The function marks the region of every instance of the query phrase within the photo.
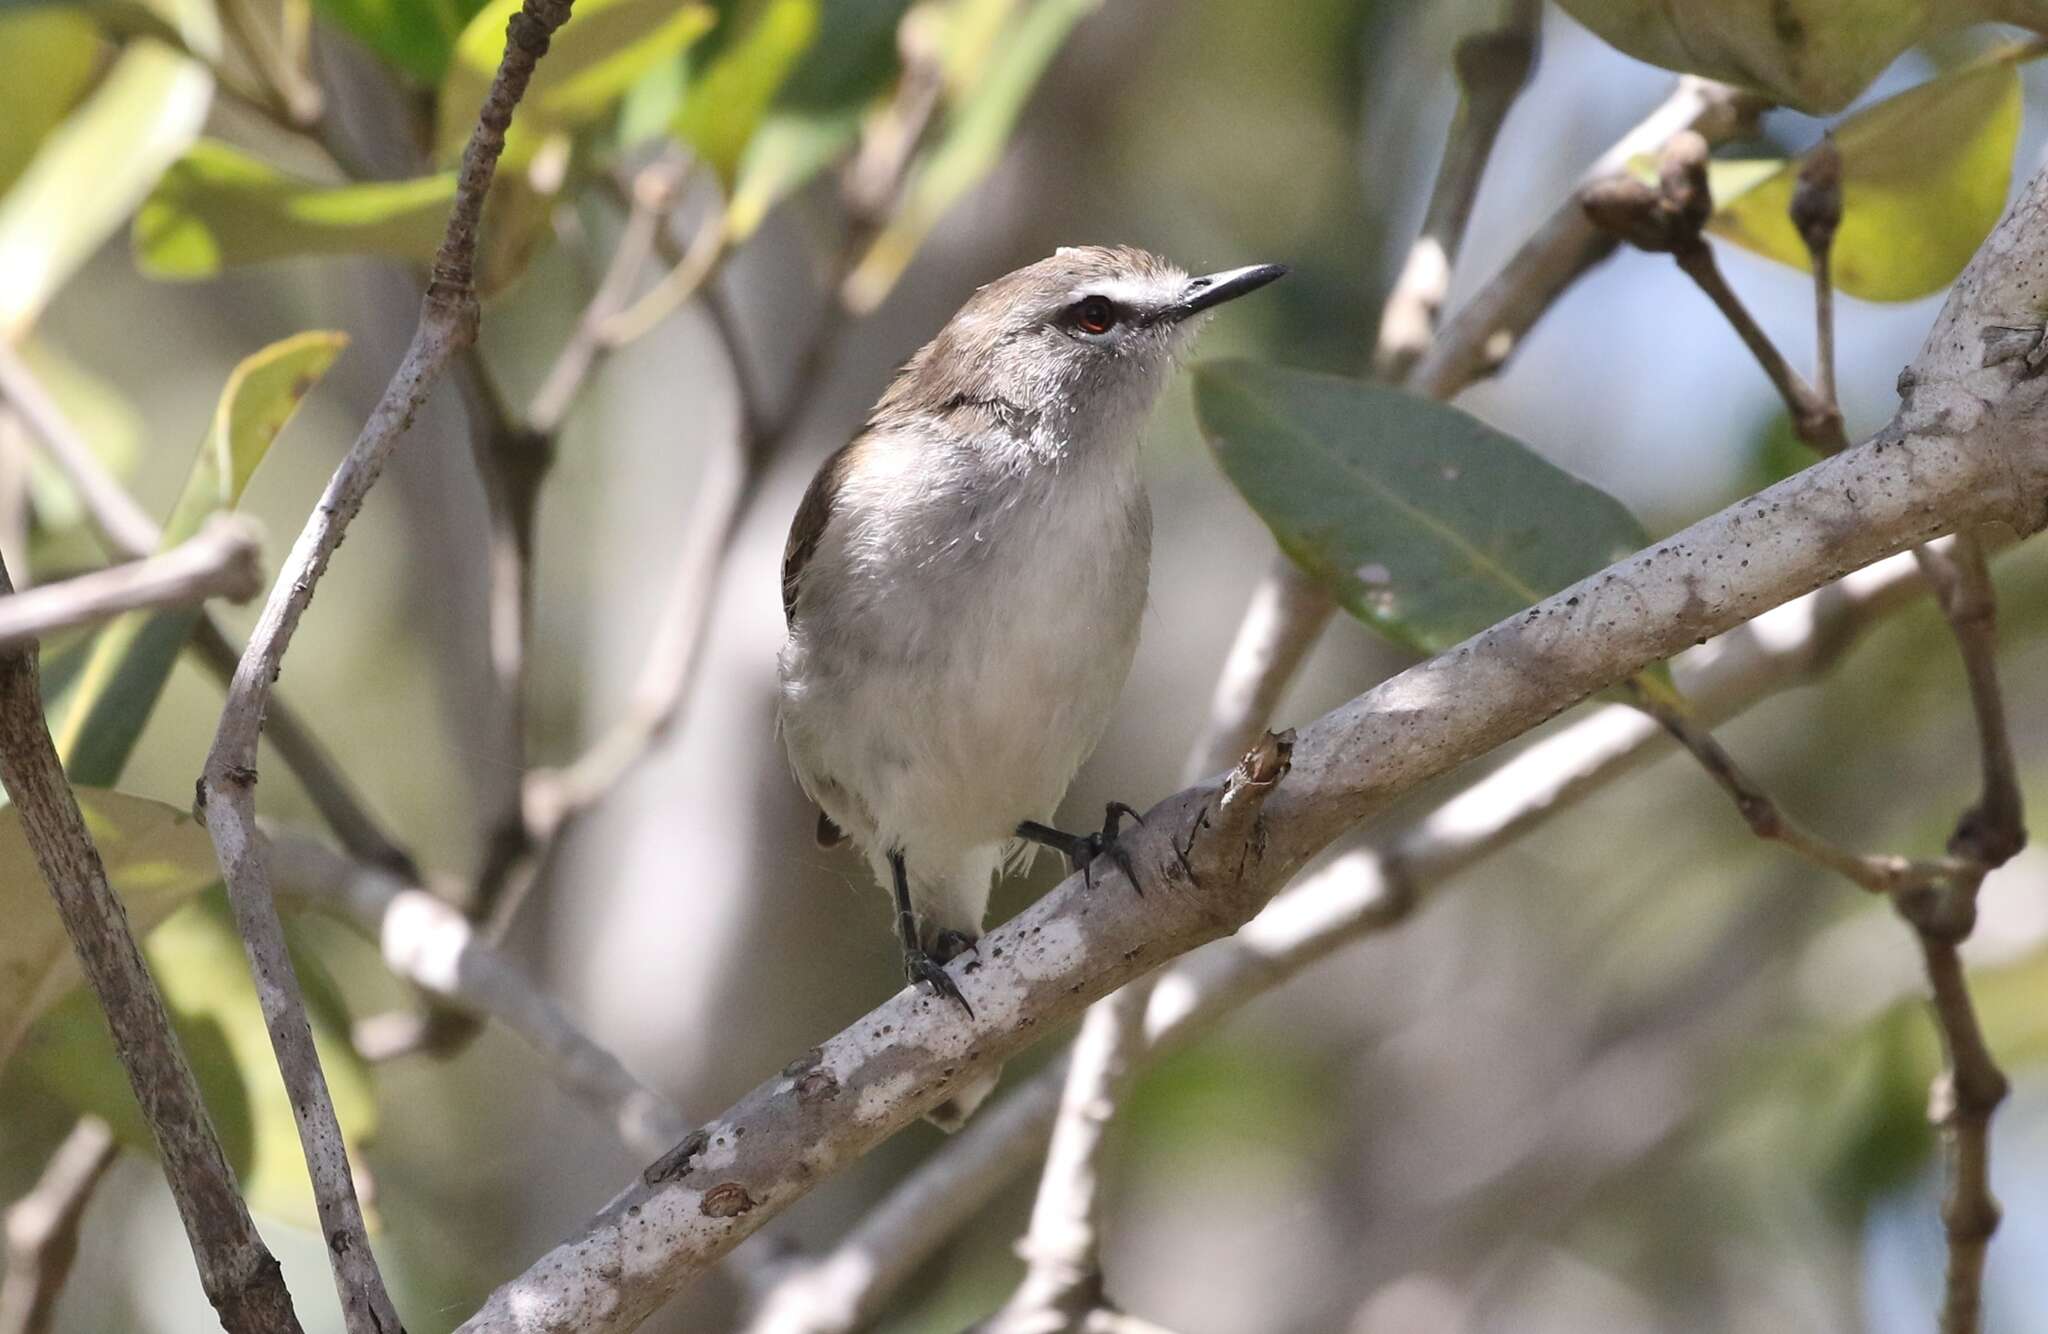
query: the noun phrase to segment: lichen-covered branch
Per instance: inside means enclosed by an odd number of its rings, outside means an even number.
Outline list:
[[[341,1133],[311,1036],[302,998],[273,898],[263,842],[254,825],[258,746],[266,705],[295,630],[335,550],[393,450],[454,355],[475,341],[478,312],[473,270],[484,204],[512,114],[553,34],[569,18],[572,0],[530,0],[509,20],[506,50],[462,158],[451,216],[431,268],[418,329],[393,378],[325,490],[283,568],[235,673],[201,780],[200,795],[284,1082],[290,1094],[349,1334],[387,1334],[401,1327],[370,1249]]]
[[[111,887],[45,723],[35,650],[33,644],[0,653],[0,774],[91,989],[109,1023],[118,1056],[157,1145],[207,1295],[229,1334],[272,1334],[300,1329],[278,1265],[254,1227],[164,1005],[128,923],[125,907]],[[12,595],[4,566],[0,564],[0,596]]]
[[[1160,977],[1147,1010],[1143,1062],[1148,1065],[1224,1016],[1356,940],[1399,924],[1427,894],[1641,764],[1668,734],[1637,709],[1600,705],[1571,725],[1524,749],[1432,810],[1346,853],[1278,896],[1238,933],[1183,960]],[[883,1304],[940,1246],[1038,1157],[1060,1101],[1065,1067],[1057,1062],[986,1110],[865,1215],[828,1256],[794,1270],[770,1289],[745,1334],[848,1334],[879,1315]],[[1868,624],[1910,602],[1925,588],[1910,556],[1896,556],[1771,612],[1687,654],[1686,688],[1700,718],[1723,720],[1827,670]]]
[[[474,1015],[498,1021],[530,1047],[564,1089],[602,1112],[629,1149],[649,1159],[684,1137],[690,1127],[670,1101],[636,1080],[613,1054],[597,1044],[518,965],[488,942],[473,923],[445,900],[381,868],[358,863],[302,836],[280,835],[271,839],[271,863],[280,891],[349,921],[378,944],[386,965],[396,975]]]

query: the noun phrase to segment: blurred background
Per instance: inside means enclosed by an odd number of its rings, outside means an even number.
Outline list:
[[[1120,1304],[1183,1333],[1930,1329],[1943,1256],[1926,1088],[1939,1063],[1912,938],[1885,908],[1754,838],[1695,766],[1668,757],[1471,872],[1400,928],[1318,966],[1148,1075],[1112,1141],[1105,1265]],[[853,854],[821,852],[772,730],[780,547],[801,488],[906,358],[976,285],[1068,242],[1130,242],[1198,270],[1284,260],[1294,275],[1214,324],[1197,351],[1363,374],[1381,301],[1419,221],[1455,99],[1448,54],[1494,7],[1371,0],[1111,0],[1084,13],[1030,97],[991,172],[939,219],[885,299],[803,370],[794,350],[827,304],[843,205],[826,179],[779,207],[715,280],[764,399],[803,406],[739,525],[691,702],[677,731],[555,858],[513,929],[514,950],[628,1067],[702,1119],[888,995],[900,979],[884,901]],[[519,770],[487,689],[485,508],[456,393],[443,386],[372,497],[293,646],[284,685],[424,866],[464,874],[479,863],[483,813]],[[401,259],[300,258],[178,283],[142,275],[123,234],[99,249],[35,324],[35,351],[90,385],[131,486],[154,514],[168,509],[230,369],[262,344],[309,327],[346,330],[352,343],[256,476],[245,501],[280,555],[396,363],[418,313],[412,272]],[[699,490],[734,438],[740,397],[702,301],[605,362],[568,417],[538,515],[531,752],[560,763],[625,710]],[[1771,478],[1788,432],[1778,399],[1722,319],[1664,257],[1623,252],[1578,284],[1466,407],[1628,503],[1655,534],[1682,526]],[[454,1059],[403,1058],[372,1069],[377,1124],[365,1150],[385,1272],[415,1334],[449,1328],[639,1169],[607,1125],[558,1090],[516,1040],[490,1030]],[[1971,716],[1952,642],[1925,602],[1875,629],[1823,683],[1778,697],[1722,731],[1725,740],[1801,818],[1856,847],[1932,853],[1977,783]],[[1070,825],[1117,797],[1144,806],[1173,790],[1223,655],[1273,543],[1212,462],[1182,383],[1167,393],[1145,455],[1158,523],[1151,610],[1117,722],[1069,795]],[[1991,1330],[2048,1329],[2048,854],[2028,852],[1989,881],[1971,947],[1990,1039],[2015,1087],[1995,1126],[1994,1184],[2007,1209],[1988,1274]],[[1480,195],[1450,304],[1491,275],[1593,159],[1663,97],[1673,80],[1551,12],[1537,74],[1508,121]],[[181,1334],[215,1327],[157,1167],[128,1154],[92,1204],[58,1330]],[[596,189],[557,204],[554,240],[485,308],[484,357],[509,398],[530,398],[609,256],[622,211]],[[647,1327],[702,1332],[736,1327],[748,1271],[781,1252],[824,1248],[942,1138],[921,1123],[825,1184]],[[955,1331],[1008,1294],[1031,1192],[1020,1183],[929,1265],[877,1329]],[[2002,665],[2024,784],[2048,792],[2048,552],[2034,543],[2000,558]],[[1841,389],[1852,438],[1883,423],[1940,297],[1839,309]],[[219,708],[218,686],[181,664],[123,776],[123,788],[186,805]],[[1279,713],[1301,723],[1404,666],[1409,656],[1340,616]],[[74,1115],[58,1091],[18,1078],[0,1086],[0,1198],[24,1191]],[[1729,279],[1798,366],[1812,361],[1811,288],[1804,274],[1722,247]],[[361,41],[321,17],[311,39],[357,142],[375,160],[377,69]],[[307,936],[353,1015],[409,1003],[365,941],[316,923]],[[264,1216],[309,1330],[338,1330],[318,1233]],[[1865,97],[1893,94],[1982,45],[1981,29],[1907,53]],[[2048,82],[2029,66],[2016,183],[2042,165]],[[265,813],[318,828],[286,769],[265,758]],[[276,149],[258,117],[218,100],[208,134]],[[1784,111],[1763,124],[1778,152],[1807,147],[1819,123]],[[1051,859],[997,894],[998,919],[1053,883]],[[37,80],[0,45],[0,85]],[[1057,1047],[1045,1042],[1006,1075],[1013,1084]],[[78,555],[17,555],[54,571]]]

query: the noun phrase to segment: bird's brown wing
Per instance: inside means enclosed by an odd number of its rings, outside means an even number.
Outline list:
[[[864,440],[864,436],[857,436],[832,454],[817,471],[797,509],[786,542],[782,566],[781,589],[786,623],[792,622],[802,574],[814,554],[831,518],[840,489]]]

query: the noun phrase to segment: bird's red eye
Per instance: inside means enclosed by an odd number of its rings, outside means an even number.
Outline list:
[[[1083,332],[1093,335],[1105,334],[1116,324],[1118,315],[1115,305],[1108,299],[1099,295],[1086,297],[1074,307],[1075,322]]]

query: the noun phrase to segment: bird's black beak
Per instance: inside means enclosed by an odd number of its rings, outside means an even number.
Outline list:
[[[1179,320],[1244,295],[1277,280],[1289,271],[1288,266],[1279,264],[1264,264],[1224,271],[1193,278],[1187,284],[1180,300],[1164,312],[1169,319]]]

